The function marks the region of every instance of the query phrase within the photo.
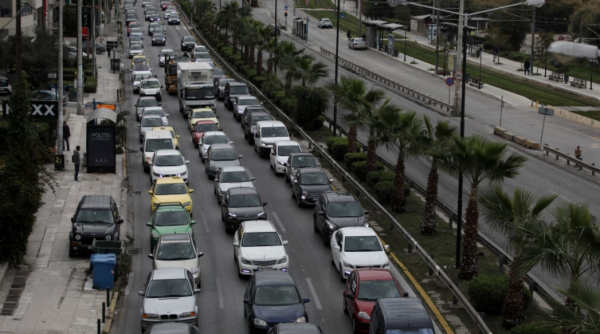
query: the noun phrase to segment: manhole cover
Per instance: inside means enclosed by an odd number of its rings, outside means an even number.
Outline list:
[[[130,248],[126,250],[129,255],[133,255],[140,254],[141,250],[140,248]]]

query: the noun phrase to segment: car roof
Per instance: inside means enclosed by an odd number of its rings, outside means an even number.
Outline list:
[[[172,212],[183,211],[187,212],[186,210],[181,203],[177,202],[168,202],[164,203],[159,203],[154,213],[159,212]]]
[[[159,79],[157,78],[152,77],[144,79],[141,81],[159,81]]]
[[[204,119],[206,120],[196,121],[195,125],[202,124],[215,124],[216,126],[216,122],[212,120],[208,120]]]
[[[155,151],[155,156],[159,156],[174,155],[181,155],[180,151],[175,149],[163,149]]]
[[[274,144],[278,146],[300,146],[300,144],[296,141],[287,141],[284,140],[280,141],[276,141]]]
[[[255,285],[258,286],[288,285],[294,285],[295,287],[295,282],[291,276],[288,272],[276,271],[259,271],[254,273]],[[248,224],[248,221],[244,222]]]
[[[230,195],[247,195],[254,194],[258,195],[258,193],[254,188],[244,187],[233,187],[235,188],[231,188],[227,191],[229,191]]]
[[[167,177],[157,178],[155,182],[158,184],[167,184],[184,183],[184,181],[182,178],[175,176],[171,177]]]
[[[211,144],[211,150],[228,149],[234,149],[232,145],[230,144]]]
[[[145,118],[161,118],[161,119],[163,118],[159,115],[146,115],[142,117]]]
[[[151,129],[154,131],[158,131],[162,130],[167,131],[174,131],[174,128],[171,126],[156,126]]]
[[[232,82],[227,83],[231,86],[247,86],[246,84],[241,82],[234,81]]]
[[[226,166],[228,167],[223,167],[221,168],[222,172],[235,172],[244,171],[248,172],[246,168],[242,166]]]
[[[422,302],[417,298],[382,298],[377,300],[377,304],[385,321],[386,327],[391,328],[434,328],[431,319]]]
[[[262,112],[263,111],[259,112],[253,112],[251,115],[251,117],[264,116],[269,116],[273,117],[271,115],[266,112]]]
[[[257,123],[257,126],[264,127],[281,127],[281,126],[285,127],[285,125],[280,121],[273,120],[269,121],[261,121]]]
[[[250,94],[246,95],[241,95],[236,97],[239,99],[253,98],[256,99],[256,97],[252,95],[248,95]]]
[[[322,169],[318,168],[300,168],[302,169],[298,169],[298,172],[302,174],[307,173],[317,173],[319,172],[324,173],[324,171]]]
[[[356,269],[355,271],[361,281],[385,280],[394,280],[393,276],[390,271],[386,269],[374,268],[372,269],[364,268],[362,269]]]
[[[97,208],[102,209],[111,208],[111,203],[112,197],[108,195],[87,195],[82,198],[80,209],[92,209]]]
[[[321,332],[318,325],[310,323],[280,323],[276,325],[278,332],[276,333],[285,334],[320,334]]]
[[[217,135],[215,136],[226,136],[226,134],[224,132],[220,131],[208,131],[204,133],[205,138],[207,136]]]
[[[154,96],[141,96],[137,99],[139,100],[143,100],[147,99],[149,100],[151,99],[156,100],[156,97]]]
[[[295,152],[290,154],[291,157],[302,156],[310,156],[314,158],[314,155],[312,153],[304,152]]]
[[[149,107],[144,107],[144,111],[147,111],[160,110],[166,113],[166,111],[160,106],[147,106]],[[158,115],[157,115],[153,115],[155,116],[162,117]],[[146,115],[149,116],[153,116],[151,115]]]
[[[160,242],[173,242],[190,241],[190,235],[187,233],[180,233],[176,234],[165,234],[160,236]]]
[[[172,135],[170,131],[166,130],[151,130],[146,132],[145,137],[147,139],[172,139]],[[159,116],[157,115],[152,115],[155,116]]]
[[[161,269],[157,269],[153,270],[152,280],[162,280],[171,279],[186,278],[186,277],[185,273],[186,269],[180,268],[165,268]]]
[[[331,191],[325,191],[324,194],[330,202],[358,202],[358,200],[351,194],[347,192]]]
[[[345,236],[377,236],[373,229],[369,227],[347,227],[339,229],[344,235]]]

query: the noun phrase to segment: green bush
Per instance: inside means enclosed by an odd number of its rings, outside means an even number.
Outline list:
[[[235,68],[236,68],[241,70],[243,66],[246,66],[247,69],[247,65],[245,65],[245,62],[241,60],[236,60],[235,62],[234,60]]]
[[[86,77],[86,79],[84,82],[84,92],[87,93],[96,93],[97,89],[97,77]]]
[[[256,69],[254,68],[247,70],[247,75],[250,80],[254,80],[253,79],[256,75]]]
[[[286,98],[286,96],[285,91],[281,90],[282,91],[276,91],[272,92],[272,98],[277,105],[280,106],[281,106],[281,101]]]
[[[328,152],[332,157],[338,161],[342,161],[345,155],[348,151],[348,139],[345,137],[329,137],[326,142],[328,148]]]
[[[367,162],[366,160],[364,161],[358,161],[351,164],[351,169],[360,181],[362,182],[366,181],[367,175]],[[377,161],[376,164],[376,170],[382,170],[385,168],[382,162]]]
[[[508,276],[504,275],[492,275],[494,276],[481,275],[470,281],[468,285],[468,291],[469,299],[475,309],[480,312],[484,312],[490,314],[501,314],[504,301],[508,288]],[[532,296],[528,289],[524,287],[523,295],[525,309],[530,306]]]
[[[260,76],[255,76],[252,80],[255,85],[259,87],[263,86],[262,85],[266,80],[266,76],[262,75]]]
[[[391,201],[391,199],[394,183],[393,181],[382,181],[384,182],[379,182],[375,184],[374,188],[375,196],[378,202],[382,204],[389,204]]]
[[[295,98],[285,98],[285,97],[281,99],[280,106],[283,111],[287,114],[289,115],[294,113],[296,106],[297,102]]]
[[[358,153],[347,153],[344,157],[344,162],[346,166],[350,166],[355,162],[361,161],[365,161],[367,158],[367,153],[365,152],[362,152]]]
[[[368,173],[367,178],[367,184],[372,185],[376,184],[383,181],[394,181],[395,175],[393,172],[386,169],[379,171],[373,171]]]
[[[319,116],[313,120],[312,125],[312,126],[306,130],[320,130],[323,125],[325,121],[325,116],[323,115],[321,115]]]
[[[534,322],[529,322],[531,323],[526,323],[515,327],[510,330],[510,334],[559,334],[560,330],[556,328],[542,327],[541,324]]]

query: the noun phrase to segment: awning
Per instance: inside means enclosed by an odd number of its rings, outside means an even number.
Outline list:
[[[431,17],[431,14],[426,14],[428,15],[412,16],[411,19],[418,20],[423,20],[428,18]]]
[[[378,20],[363,20],[363,23],[366,25],[373,25],[377,26],[378,25],[382,25],[387,23],[386,21]]]
[[[387,23],[389,24],[382,25],[379,27],[387,29],[391,31],[399,29],[404,28],[404,26],[400,24],[392,23]]]
[[[96,119],[101,118],[108,119],[115,123],[117,119],[117,115],[115,111],[108,109],[104,108],[100,108],[92,111],[89,115],[87,119],[88,123]]]

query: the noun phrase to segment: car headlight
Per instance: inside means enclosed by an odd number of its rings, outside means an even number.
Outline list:
[[[295,320],[296,323],[304,323],[306,322],[306,318],[304,316],[302,317],[301,317]]]
[[[111,235],[107,235],[105,238],[105,240],[109,241],[112,240],[112,236]]]
[[[334,230],[336,227],[336,225],[332,224],[328,222],[327,221],[327,225],[330,230]]]
[[[160,235],[158,233],[154,232],[152,232],[152,238],[154,239],[158,239]]]
[[[266,216],[266,212],[262,211],[264,212],[259,212],[261,213],[257,214],[257,217],[262,218],[260,217],[265,217]]]
[[[259,318],[255,318],[254,320],[254,324],[255,326],[259,326],[266,327],[267,325],[266,321],[263,320]]]
[[[187,175],[187,171],[185,171],[177,175],[181,177],[182,176],[186,176]]]
[[[370,317],[366,312],[362,311],[360,312],[358,312],[357,317],[365,320],[370,320]]]
[[[363,225],[365,227],[369,227],[369,223],[367,222]]]
[[[251,261],[250,261],[247,259],[243,257],[242,256],[241,260],[243,264],[250,265],[252,264]]]
[[[261,146],[263,147],[267,147],[268,145],[267,144],[263,142],[262,144],[261,142]]]
[[[162,174],[154,172],[152,174],[157,177],[162,177]]]
[[[390,264],[387,260],[383,265],[384,269],[385,268],[389,267]]]
[[[345,261],[341,261],[343,262],[343,266],[351,269],[354,269],[354,266],[351,264]]]
[[[286,163],[282,161],[277,161],[277,164],[282,166]]]
[[[158,318],[158,314],[152,314],[144,313],[142,316],[142,318],[147,319],[156,319]]]
[[[231,217],[236,217],[237,215],[232,213],[228,213],[228,216]]]
[[[81,235],[77,234],[74,236],[74,239],[78,241],[81,240],[82,236],[81,238]]]
[[[192,267],[194,268],[190,268],[189,271],[194,275],[198,273],[199,271],[197,267]]]
[[[286,262],[287,262],[287,256],[283,256],[280,260],[277,261],[277,264],[282,264]]]
[[[180,314],[180,318],[193,317],[197,316],[196,315],[196,312],[185,312]]]

